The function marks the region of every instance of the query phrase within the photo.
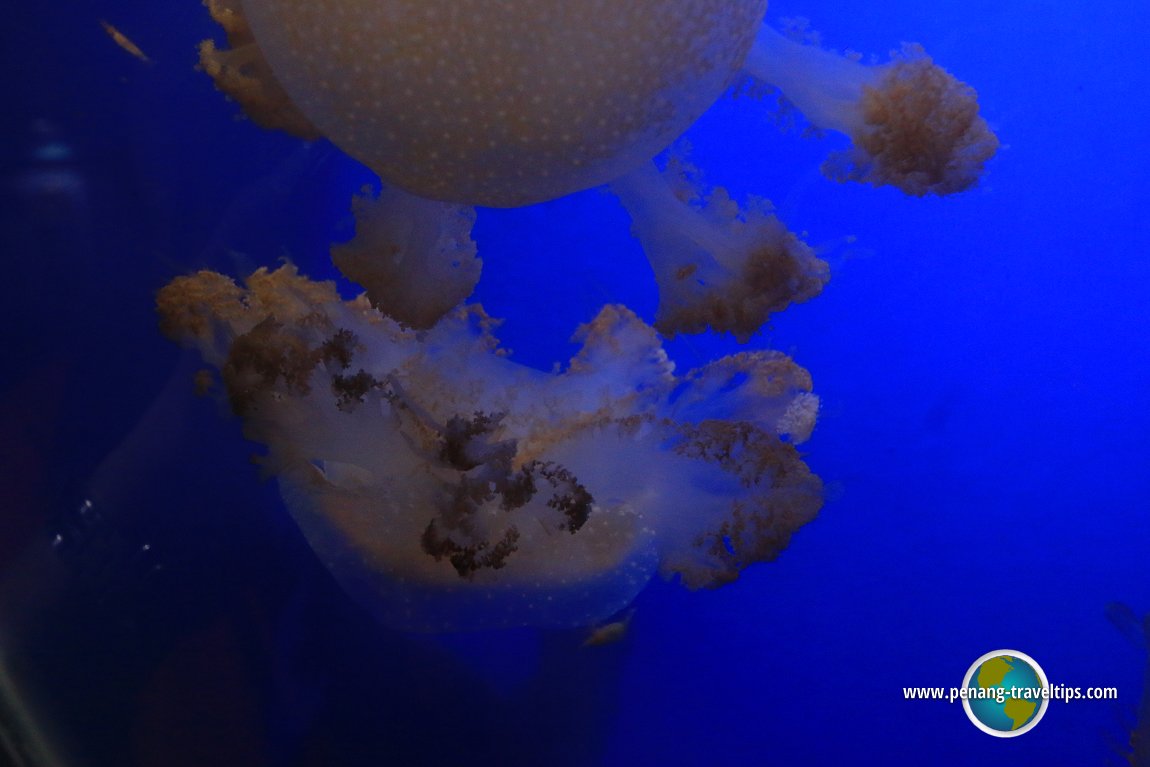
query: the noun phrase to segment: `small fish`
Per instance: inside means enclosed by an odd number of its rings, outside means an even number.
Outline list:
[[[100,23],[103,29],[109,36],[119,47],[144,63],[151,63],[150,58],[133,42],[125,35],[107,21],[101,20]]]
[[[628,635],[629,626],[635,610],[631,609],[621,619],[604,624],[592,629],[582,644],[583,647],[600,646],[614,644],[622,640]]]

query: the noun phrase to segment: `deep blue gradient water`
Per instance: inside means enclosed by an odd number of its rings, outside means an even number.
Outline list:
[[[822,296],[779,315],[749,346],[782,349],[811,371],[824,408],[805,457],[828,484],[829,503],[777,562],[749,569],[735,585],[700,594],[656,581],[639,597],[628,637],[614,646],[581,649],[581,632],[512,631],[449,637],[406,636],[378,627],[336,587],[287,519],[272,483],[260,481],[236,421],[190,392],[191,363],[156,330],[153,295],[170,278],[204,266],[235,274],[287,257],[313,276],[333,276],[326,247],[350,234],[347,200],[371,176],[327,144],[308,147],[245,122],[194,67],[196,42],[217,33],[197,2],[67,1],[8,9],[0,129],[3,358],[0,374],[0,637],[9,701],[1,713],[33,723],[74,764],[538,765],[1111,764],[1129,734],[1146,660],[1103,616],[1112,600],[1150,611],[1150,154],[1145,137],[1150,114],[1149,15],[1142,3],[777,0],[767,19],[806,15],[829,46],[880,54],[911,40],[980,92],[982,111],[1004,144],[978,189],[946,199],[910,199],[893,190],[834,185],[817,172],[825,152],[842,144],[778,133],[757,102],[724,98],[687,134],[709,182],[773,199],[785,223],[828,251],[834,277]],[[650,321],[656,304],[654,283],[625,213],[612,197],[595,190],[523,210],[481,211],[475,234],[485,266],[476,299],[504,322],[499,335],[520,361],[546,368],[572,354],[571,333],[605,302],[624,302]],[[957,686],[976,657],[1003,647],[1029,653],[1058,685],[1118,687],[1118,702],[1053,703],[1035,730],[1009,741],[973,728],[958,703],[905,701],[904,686]],[[732,339],[694,336],[667,345],[682,370],[739,347]],[[46,120],[72,158],[52,165],[28,159],[34,120]],[[147,66],[116,47],[98,25],[110,21],[152,57]],[[82,498],[104,494],[97,522],[75,510]],[[53,554],[45,541],[63,530],[64,548]]]

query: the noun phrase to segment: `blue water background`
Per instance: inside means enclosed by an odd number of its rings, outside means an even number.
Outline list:
[[[689,134],[695,160],[712,183],[773,199],[788,225],[828,251],[835,275],[822,297],[781,314],[750,346],[782,349],[811,371],[824,408],[806,459],[828,484],[831,501],[776,563],[751,568],[736,584],[706,594],[656,582],[638,599],[630,634],[619,646],[580,650],[577,636],[524,631],[440,640],[400,639],[371,625],[330,583],[283,520],[272,486],[259,483],[236,424],[199,402],[194,441],[164,473],[140,477],[184,532],[203,580],[172,629],[135,637],[160,662],[171,649],[218,626],[268,625],[271,638],[240,655],[257,676],[258,741],[272,763],[306,763],[309,747],[351,764],[420,764],[419,751],[397,727],[422,728],[433,755],[452,737],[473,738],[478,762],[500,764],[499,737],[520,763],[636,765],[1106,763],[1136,705],[1144,660],[1102,616],[1112,599],[1150,611],[1150,326],[1150,148],[1150,72],[1143,55],[1150,19],[1140,3],[779,0],[767,17],[807,16],[829,46],[879,54],[913,40],[980,93],[983,113],[1004,144],[978,189],[949,199],[910,199],[893,190],[833,185],[817,169],[835,138],[817,142],[778,133],[754,101],[722,99]],[[156,332],[151,297],[168,278],[205,265],[234,273],[287,256],[311,274],[327,275],[326,244],[347,231],[348,195],[370,177],[328,148],[310,149],[244,122],[193,66],[195,43],[216,33],[199,4],[92,1],[17,8],[11,18],[18,40],[3,52],[12,109],[2,116],[8,179],[15,173],[29,118],[48,117],[60,124],[90,193],[90,220],[73,239],[37,235],[35,218],[6,213],[5,408],[33,408],[48,430],[39,459],[52,479],[48,502],[68,505],[170,377],[179,353]],[[656,303],[653,279],[615,199],[595,190],[529,209],[481,212],[476,234],[486,266],[476,298],[505,323],[499,336],[525,362],[546,368],[572,354],[571,332],[604,302],[622,301],[650,320]],[[1054,704],[1036,729],[1014,741],[989,738],[969,724],[958,703],[904,701],[903,686],[957,686],[976,657],[1001,647],[1027,652],[1059,685],[1119,687],[1120,701]],[[76,704],[58,704],[60,727],[96,763],[149,763],[139,745],[141,669],[116,675],[117,643],[106,639],[87,654],[64,642],[43,661],[74,675]],[[730,339],[696,337],[667,344],[683,371],[739,346]],[[114,46],[97,25],[102,17],[117,25],[154,58],[148,68]],[[49,370],[53,387],[20,387],[21,372]],[[101,709],[106,728],[84,728],[76,709]],[[47,697],[63,695],[67,673],[44,682]],[[222,671],[219,698],[232,696]]]

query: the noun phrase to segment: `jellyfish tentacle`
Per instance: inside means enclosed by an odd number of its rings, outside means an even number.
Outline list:
[[[741,342],[747,340],[776,312],[816,296],[830,277],[827,264],[816,256],[813,250],[781,223],[766,200],[752,199],[742,208],[720,187],[706,192],[697,179],[698,172],[680,156],[672,155],[663,173],[651,162],[610,185],[632,218],[634,235],[639,239],[655,273],[661,296],[655,326],[664,336],[710,330],[733,333]]]
[[[744,69],[752,78],[777,87],[814,125],[850,136],[853,147],[830,157],[822,170],[836,181],[857,181],[877,186],[892,185],[913,196],[953,194],[969,188],[978,182],[986,162],[997,152],[998,140],[980,115],[976,91],[939,66],[917,45],[905,45],[887,64],[871,65],[792,39],[764,24],[744,62]]]
[[[277,79],[253,35],[239,0],[205,0],[211,16],[225,31],[230,49],[219,48],[213,40],[204,40],[199,46],[200,68],[212,78],[217,88],[240,104],[247,116],[259,126],[273,130],[280,130],[303,139],[312,140],[320,138],[321,133],[292,101]]]
[[[469,297],[479,279],[482,266],[471,232],[477,216],[473,207],[422,199],[391,187],[386,187],[374,198],[367,189],[352,199],[352,209],[356,222],[356,235],[351,241],[333,246],[331,258],[342,274],[365,288],[368,298],[376,308],[407,326],[418,329],[427,329]]]

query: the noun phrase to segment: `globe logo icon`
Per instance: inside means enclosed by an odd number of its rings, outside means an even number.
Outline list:
[[[1048,679],[1041,667],[1030,656],[1017,651],[1004,649],[987,653],[976,660],[967,672],[963,682],[962,697],[963,706],[972,723],[984,732],[997,737],[1014,737],[1029,731],[1041,720],[1048,706],[1050,691]]]

